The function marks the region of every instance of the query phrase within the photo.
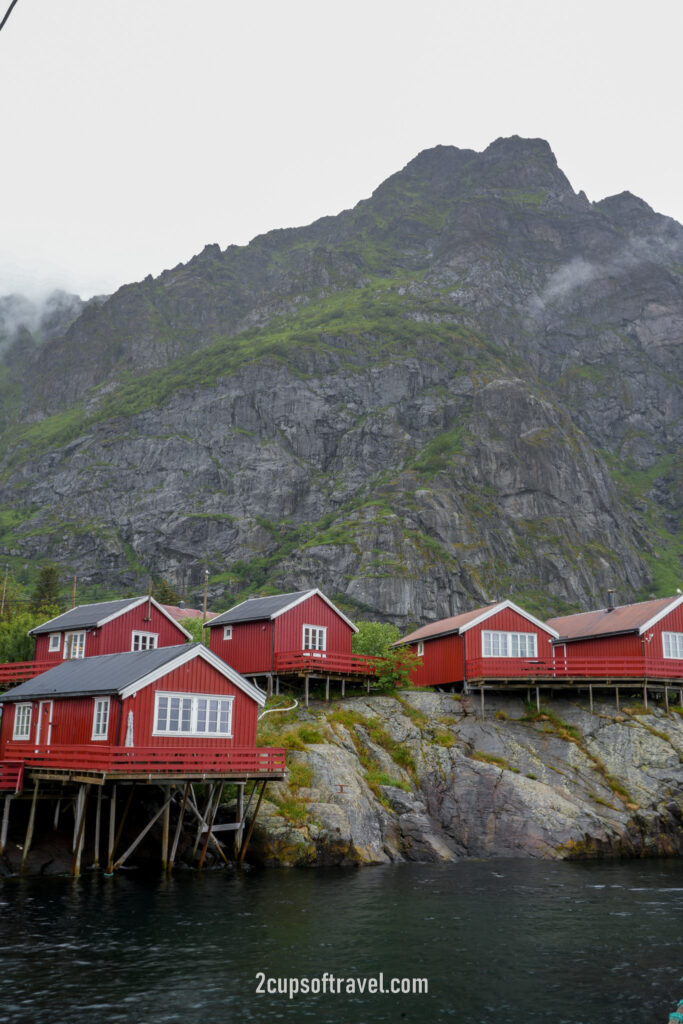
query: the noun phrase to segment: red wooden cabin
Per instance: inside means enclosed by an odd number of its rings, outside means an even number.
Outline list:
[[[551,642],[557,635],[553,629],[510,601],[506,600],[455,616],[430,623],[401,638],[394,646],[407,646],[422,659],[413,676],[415,686],[429,686],[535,676],[552,663]]]
[[[374,660],[351,654],[351,639],[357,628],[320,590],[313,589],[273,596],[248,599],[208,622],[210,649],[246,676],[270,676],[306,673],[355,675],[373,671]]]
[[[264,693],[199,643],[63,661],[51,669],[0,696],[3,713],[0,725],[0,761],[49,770],[76,770],[109,773],[141,771],[145,773],[220,773],[282,774],[285,752],[256,747],[257,712],[265,701]]]
[[[683,679],[683,595],[615,607],[611,590],[606,608],[550,619],[547,624],[559,634],[553,643],[556,672],[569,675],[617,678],[646,678]]]

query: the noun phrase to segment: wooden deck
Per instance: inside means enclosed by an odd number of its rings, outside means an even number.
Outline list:
[[[507,658],[484,658],[468,660],[466,667],[468,683],[483,683],[490,682],[530,684],[581,683],[585,685],[590,682],[612,685],[642,681],[678,686],[683,685],[683,661],[674,659],[618,658],[577,658],[571,657],[517,659]]]
[[[298,651],[275,653],[274,670],[279,676],[294,675],[303,676],[307,675],[336,678],[375,677],[377,673],[377,664],[381,659],[364,655],[348,654],[320,651]]]

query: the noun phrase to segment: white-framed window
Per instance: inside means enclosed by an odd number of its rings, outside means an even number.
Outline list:
[[[232,737],[232,713],[233,697],[220,697],[209,695],[197,695],[156,692],[155,697],[155,707],[153,736],[172,735],[189,735],[213,737]]]
[[[61,646],[61,633],[53,633],[49,635],[49,639],[48,652],[54,652],[59,651]]]
[[[232,625],[225,625],[223,631],[223,640],[232,640]]]
[[[85,631],[78,631],[65,633],[63,655],[64,659],[79,659],[85,657],[85,644],[86,636]]]
[[[139,631],[132,631],[131,651],[139,651],[156,649],[158,644],[158,634]]]
[[[483,630],[482,635],[482,657],[498,657],[525,658],[537,656],[537,639],[536,634],[519,633]]]
[[[418,641],[417,646],[417,656],[422,657],[424,654],[424,641]]]
[[[326,639],[327,627],[314,626],[303,624],[302,650],[326,651]]]
[[[108,736],[110,701],[109,697],[94,699],[93,723],[91,740],[106,740]]]
[[[30,736],[32,715],[32,705],[29,703],[20,703],[16,705],[13,732],[13,740],[29,740]]]
[[[683,659],[683,633],[669,632],[662,632],[662,639],[663,657],[671,659]]]

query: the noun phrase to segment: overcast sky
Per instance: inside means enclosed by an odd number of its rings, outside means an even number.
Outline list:
[[[481,150],[499,135],[546,137],[573,185],[595,200],[628,188],[660,211],[683,221],[681,41],[683,37],[682,0],[573,0],[243,0],[19,0],[0,36],[2,235],[0,242],[0,295],[19,289],[34,294],[57,285],[89,297],[187,260],[207,243],[240,244],[272,228],[300,225],[352,206],[424,148],[443,143]],[[3,15],[10,0],[0,0]]]

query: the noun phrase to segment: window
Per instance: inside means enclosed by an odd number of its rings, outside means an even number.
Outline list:
[[[510,657],[514,658],[537,657],[537,639],[536,634],[514,633],[492,631],[482,631],[482,656],[487,657]]]
[[[232,640],[232,625],[228,625],[224,626],[223,637],[224,640]]]
[[[673,659],[683,659],[683,633],[667,632],[662,632],[663,657]]]
[[[139,651],[157,649],[158,634],[136,631],[132,631],[132,642],[131,651]]]
[[[422,656],[424,655],[424,642],[420,640],[417,644],[417,655],[421,657]]]
[[[61,633],[54,633],[49,635],[49,642],[48,651],[51,652],[59,651],[61,646]]]
[[[110,697],[104,698],[95,698],[94,703],[93,724],[91,740],[106,740],[108,736]]]
[[[154,735],[186,735],[231,737],[232,713],[233,698],[163,693],[157,693],[155,697],[155,718]]]
[[[30,739],[30,734],[32,714],[32,705],[29,703],[25,704],[16,704],[13,734],[13,740],[26,740]]]
[[[303,635],[302,650],[326,651],[326,627],[322,627],[309,625],[303,625]]]
[[[64,648],[63,655],[64,659],[77,659],[85,657],[85,640],[86,636],[85,631],[80,632],[65,633]]]

